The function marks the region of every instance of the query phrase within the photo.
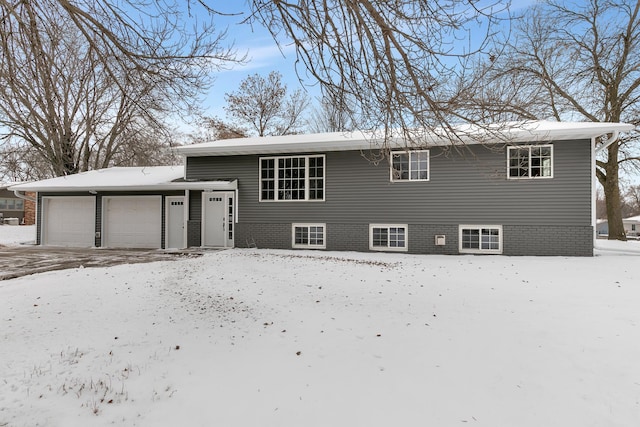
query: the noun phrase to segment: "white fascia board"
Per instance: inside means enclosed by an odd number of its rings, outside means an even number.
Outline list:
[[[32,187],[27,184],[22,185],[15,191],[46,192],[104,192],[141,191],[170,191],[193,190],[198,190],[229,191],[237,189],[237,180],[231,181],[204,181],[182,182],[152,185],[132,186],[71,186],[38,186],[36,182]]]
[[[244,155],[253,154],[258,155],[275,154],[298,153],[310,153],[332,151],[366,150],[377,147],[373,141],[366,140],[317,141],[297,141],[271,142],[267,140],[260,143],[252,144],[248,143],[198,147],[192,146],[177,148],[178,152],[184,157],[216,155],[221,156]]]
[[[470,125],[459,126],[453,130],[459,142],[452,142],[452,132],[426,132],[421,135],[416,131],[416,139],[425,141],[424,147],[458,144],[475,144],[509,142],[516,143],[586,139],[590,140],[595,137],[611,133],[633,130],[634,126],[624,123],[532,121],[528,122],[496,124],[485,127]],[[290,135],[258,138],[258,137],[224,140],[175,148],[184,157],[209,156],[254,155],[362,150],[378,149],[383,148],[381,134],[358,132],[350,133],[336,132],[335,133]],[[398,149],[407,147],[406,141],[401,138],[393,138],[387,142],[385,148]]]

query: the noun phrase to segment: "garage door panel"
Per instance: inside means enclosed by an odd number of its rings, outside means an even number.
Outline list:
[[[131,248],[161,248],[161,211],[162,201],[161,196],[122,196],[104,198],[104,240],[103,245],[108,247]]]
[[[95,197],[89,196],[83,196],[79,197],[43,197],[43,212],[42,216],[43,224],[43,232],[42,241],[43,245],[78,247],[91,247],[95,245],[94,232],[95,234]]]

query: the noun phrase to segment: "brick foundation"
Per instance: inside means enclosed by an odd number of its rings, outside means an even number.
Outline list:
[[[589,226],[565,226],[503,225],[503,255],[526,256],[593,256],[593,228]],[[441,254],[454,255],[459,253],[458,224],[409,224],[408,241],[408,254]],[[291,249],[291,223],[275,224],[240,223],[236,225],[235,246],[281,249]],[[369,224],[344,224],[326,223],[326,251],[369,251]],[[446,244],[442,246],[435,246],[435,235],[445,235]]]

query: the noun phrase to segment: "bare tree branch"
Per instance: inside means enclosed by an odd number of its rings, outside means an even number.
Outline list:
[[[640,96],[640,2],[629,0],[613,2],[606,0],[592,0],[583,4],[548,0],[530,10],[515,28],[514,36],[493,60],[482,65],[479,90],[466,93],[465,112],[473,117],[499,116],[503,118],[518,119],[535,117],[540,119],[569,120],[640,123],[638,100]],[[619,168],[636,165],[639,156],[638,136],[637,132],[619,138],[596,162],[596,176],[604,189],[609,222],[610,238],[625,239],[621,211],[621,195],[619,185]]]
[[[227,104],[225,109],[229,115],[241,123],[250,126],[258,136],[282,135],[299,133],[304,123],[302,115],[309,103],[308,97],[299,89],[290,94],[287,90],[287,86],[282,83],[282,75],[277,72],[271,72],[266,78],[256,74],[249,76],[242,81],[237,91],[226,93],[225,98]]]
[[[48,163],[48,175],[62,175],[119,164],[145,164],[152,159],[165,162],[172,160],[163,154],[172,138],[172,130],[166,125],[168,116],[195,107],[197,93],[207,85],[208,78],[200,64],[216,45],[207,43],[207,49],[183,52],[179,49],[184,42],[171,39],[176,23],[157,27],[134,26],[130,15],[111,17],[90,28],[79,24],[84,22],[88,26],[97,16],[79,8],[77,3],[51,0],[11,2],[0,0],[0,98],[0,132],[4,133],[7,150],[17,153],[12,147],[21,147],[19,151],[27,156],[23,163],[12,163],[31,169],[26,163]],[[97,12],[118,11],[98,1],[93,7],[106,7]],[[158,39],[142,41],[135,39],[142,32],[147,39],[155,33]],[[114,20],[125,27],[115,29],[106,26]],[[111,34],[96,35],[101,29],[110,30]],[[194,58],[182,57],[182,53],[194,53]],[[94,35],[96,39],[88,40],[87,35]]]
[[[341,93],[353,101],[353,121],[363,128],[384,130],[384,135],[389,136],[393,130],[404,129],[407,138],[413,138],[412,130],[415,126],[430,128],[444,125],[449,128],[452,121],[459,121],[452,101],[455,97],[455,78],[476,53],[484,51],[495,34],[494,26],[506,8],[502,2],[480,4],[474,1],[432,0],[409,1],[331,0],[297,2],[252,0],[252,15],[248,20],[261,23],[268,28],[276,39],[282,43],[292,43],[296,49],[298,62],[321,86],[325,96],[338,97]]]

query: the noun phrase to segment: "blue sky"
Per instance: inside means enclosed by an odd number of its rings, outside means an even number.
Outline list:
[[[224,94],[236,90],[243,79],[250,75],[257,74],[266,76],[272,71],[279,71],[283,76],[283,81],[291,91],[303,87],[295,71],[295,63],[296,55],[292,45],[284,45],[279,48],[268,31],[259,25],[240,24],[241,17],[216,18],[216,25],[219,30],[227,29],[228,35],[226,40],[227,44],[233,42],[239,56],[247,54],[247,62],[243,65],[234,65],[228,70],[223,70],[216,73],[216,80],[205,101],[205,107],[209,115],[215,115],[221,118],[225,118],[224,105]],[[319,89],[315,86],[306,88],[310,97],[319,96]],[[304,69],[299,69],[300,74],[304,75]],[[313,81],[307,80],[308,85],[312,85]]]
[[[295,51],[291,45],[282,45],[280,50],[267,30],[258,25],[239,24],[244,16],[235,16],[225,17],[217,16],[216,25],[219,30],[228,29],[228,35],[227,42],[233,42],[239,54],[247,54],[247,64],[233,66],[228,70],[224,70],[216,73],[216,81],[206,97],[204,105],[208,115],[225,118],[224,105],[224,94],[236,90],[242,80],[248,76],[256,73],[265,76],[272,71],[279,71],[283,76],[283,80],[290,90],[304,87],[311,98],[319,97],[320,93],[318,88],[314,81],[305,76],[304,67],[298,66],[298,72],[300,76],[296,75],[295,64]],[[228,2],[223,12],[244,12],[246,17],[247,8],[243,2]],[[537,0],[512,0],[511,5],[511,11],[519,11],[534,4]],[[306,78],[302,85],[299,81],[299,77]]]

